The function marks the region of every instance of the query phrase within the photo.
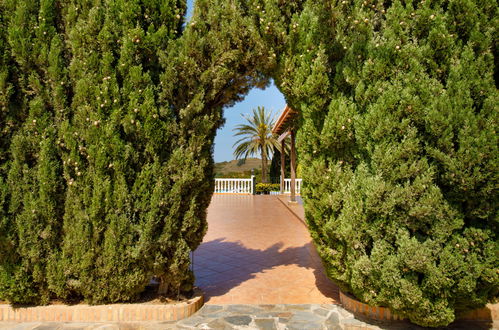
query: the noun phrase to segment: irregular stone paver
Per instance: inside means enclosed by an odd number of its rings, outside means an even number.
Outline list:
[[[301,330],[305,329],[336,330],[377,330],[381,329],[400,330],[421,330],[425,328],[404,322],[381,323],[369,320],[359,320],[351,313],[345,310],[340,305],[322,305],[316,304],[302,305],[285,305],[281,304],[271,305],[206,305],[191,317],[175,323],[161,322],[117,323],[59,323],[53,322],[39,323],[10,323],[0,322],[0,330],[40,330],[44,329],[57,330],[74,330],[78,329],[85,330],[112,330],[117,329],[124,330],[195,329],[241,329],[288,330],[296,329]],[[446,328],[454,330],[483,329],[497,329],[497,325],[477,322],[458,322]]]
[[[231,316],[224,318],[224,321],[230,324],[231,325],[242,325],[246,326],[250,324],[252,320],[252,319],[250,316],[246,315],[233,315],[235,316]]]
[[[274,319],[270,318],[258,318],[260,319],[255,319],[255,326],[259,328],[260,329],[266,330],[277,329],[276,322]]]
[[[328,315],[326,320],[325,322],[325,326],[329,329],[341,329],[340,324],[340,319],[339,315],[335,310]]]
[[[322,263],[313,244],[307,228],[275,195],[214,195],[208,210],[208,231],[204,238],[203,242],[193,254],[193,267],[197,285],[205,292],[206,304],[260,304],[339,303],[339,289],[325,274]]]

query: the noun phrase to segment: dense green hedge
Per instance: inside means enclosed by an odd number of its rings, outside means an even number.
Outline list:
[[[498,157],[497,119],[499,96],[494,75],[497,56],[497,2],[488,0],[440,0],[427,2],[355,0],[349,1],[244,1],[245,13],[253,17],[256,28],[276,58],[276,65],[266,72],[273,77],[291,107],[299,111],[297,145],[304,183],[302,194],[305,200],[306,215],[313,238],[330,277],[342,288],[368,304],[386,306],[421,325],[436,326],[448,324],[462,311],[483,306],[497,297],[499,292],[498,225]]]
[[[191,148],[192,141],[179,139],[182,129],[177,121],[178,116],[169,99],[159,97],[168,87],[160,88],[161,49],[178,36],[185,5],[174,1],[164,4],[160,1],[110,1],[100,4],[87,1],[62,2],[61,1],[2,1],[3,43],[8,63],[3,80],[11,89],[3,106],[19,129],[8,134],[5,144],[8,151],[2,159],[3,201],[2,256],[0,267],[0,297],[15,303],[46,303],[52,296],[62,299],[83,298],[92,302],[123,301],[133,299],[154,275],[161,277],[167,294],[189,289],[193,279],[189,269],[189,251],[198,245],[206,228],[204,214],[209,198],[202,190],[209,189],[210,173],[199,166],[200,158],[210,158],[210,145],[203,146],[197,155],[179,155],[179,150]],[[191,203],[178,203],[181,197],[189,199]],[[3,124],[10,128],[9,117]],[[182,180],[171,179],[181,174]]]
[[[293,15],[291,23],[281,24],[287,8],[266,0],[265,13],[273,13],[271,30],[290,32],[286,34],[287,46],[278,57],[278,83],[291,106],[301,111],[297,141],[304,183],[302,194],[305,200],[306,215],[313,238],[329,275],[342,288],[368,304],[386,306],[421,325],[436,326],[448,324],[463,310],[480,307],[497,297],[499,288],[498,231],[498,168],[499,160],[497,126],[499,95],[494,77],[494,55],[497,62],[497,5],[496,1],[446,0],[414,2],[400,1],[387,2],[356,0],[335,2],[307,1],[301,13]]]
[[[256,64],[262,57],[249,53],[263,48],[252,40],[251,31],[241,32],[242,20],[231,30],[224,27],[220,15],[237,23],[233,8],[220,8],[220,12],[204,16],[207,10],[197,11],[187,31],[182,27],[186,1],[129,1],[115,0],[105,1],[7,0],[0,2],[0,93],[0,248],[0,298],[15,303],[45,303],[52,299],[82,299],[94,303],[125,301],[135,299],[154,275],[161,279],[160,292],[170,295],[192,290],[193,275],[190,269],[190,252],[198,246],[206,230],[206,211],[213,189],[212,145],[216,130],[222,123],[222,107],[240,98],[254,85],[264,86],[268,80],[256,72]],[[235,49],[232,45],[245,42],[250,48]]]

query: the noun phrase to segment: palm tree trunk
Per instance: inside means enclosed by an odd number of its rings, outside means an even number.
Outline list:
[[[267,183],[268,182],[267,177],[267,156],[265,151],[262,151],[262,181],[263,183]]]

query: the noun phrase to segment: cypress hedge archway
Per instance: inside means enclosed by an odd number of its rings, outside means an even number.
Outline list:
[[[310,231],[331,279],[366,303],[386,306],[422,325],[436,326],[448,324],[463,310],[479,307],[498,295],[497,218],[497,106],[499,97],[493,75],[497,27],[491,23],[498,12],[494,1],[383,2],[368,0],[339,1],[197,0],[193,18],[182,28],[184,1],[136,1],[73,2],[63,7],[59,1],[7,1],[1,5],[2,42],[0,176],[0,246],[4,252],[0,257],[0,298],[23,303],[46,303],[50,297],[83,298],[94,303],[133,300],[154,274],[162,279],[161,291],[171,294],[190,290],[194,279],[189,269],[189,252],[198,246],[206,230],[206,211],[213,186],[212,144],[217,129],[223,122],[223,108],[240,100],[253,87],[264,87],[272,77],[290,105],[301,113],[297,140],[305,185],[303,191]]]

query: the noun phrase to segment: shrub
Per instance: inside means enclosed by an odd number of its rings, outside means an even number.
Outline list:
[[[279,56],[280,72],[288,72],[278,79],[290,105],[302,112],[297,141],[305,185],[302,190],[310,231],[330,277],[342,288],[368,304],[386,306],[423,326],[439,326],[448,324],[462,311],[483,306],[497,297],[499,288],[497,227],[498,197],[498,170],[497,107],[499,96],[494,75],[494,41],[497,37],[497,8],[495,1],[467,1],[406,2],[402,1],[384,2],[361,1],[339,2],[335,8],[320,2],[307,2],[302,14],[294,16],[289,47],[296,51]],[[273,22],[285,14],[275,7],[266,12],[276,12]]]
[[[267,194],[272,191],[280,191],[280,184],[264,183],[257,183],[255,189],[257,194]]]
[[[253,30],[241,28],[248,24],[232,6],[217,7],[223,16],[235,22],[232,29],[205,7],[197,12],[187,30],[182,27],[186,1],[140,1],[74,2],[7,0],[0,3],[0,60],[2,65],[0,73],[0,227],[0,298],[15,303],[47,303],[50,298],[81,299],[94,303],[129,301],[135,299],[154,275],[161,279],[160,293],[172,296],[191,291],[194,279],[190,267],[190,252],[198,246],[206,230],[206,210],[213,191],[213,171],[212,146],[216,130],[222,123],[222,107],[241,98],[253,86],[264,86],[269,80],[256,71],[256,64],[269,56]],[[249,47],[234,49],[233,45],[243,43]]]
[[[209,186],[209,172],[197,166],[199,160],[189,155],[180,157],[179,149],[190,147],[191,141],[179,141],[175,114],[168,101],[159,98],[160,50],[178,35],[185,6],[171,2],[165,5],[153,0],[143,4],[139,1],[117,2],[95,5],[76,2],[62,6],[55,1],[7,1],[2,3],[2,20],[7,27],[10,54],[7,70],[18,73],[7,78],[15,93],[6,103],[18,113],[15,123],[20,129],[9,136],[9,150],[1,182],[7,182],[8,189],[2,190],[9,230],[3,233],[0,242],[7,242],[8,250],[0,265],[0,296],[14,303],[46,303],[50,297],[65,299],[82,297],[93,303],[131,300],[142,290],[153,275],[160,276],[166,295],[189,289],[192,284],[188,253],[200,243],[206,226],[204,211],[210,198],[202,191]],[[176,206],[173,195],[190,201]],[[183,168],[181,180],[171,179],[179,174],[179,168]],[[209,148],[199,146],[201,153],[209,154]],[[175,146],[165,142],[176,139]],[[185,189],[193,184],[197,189]]]

